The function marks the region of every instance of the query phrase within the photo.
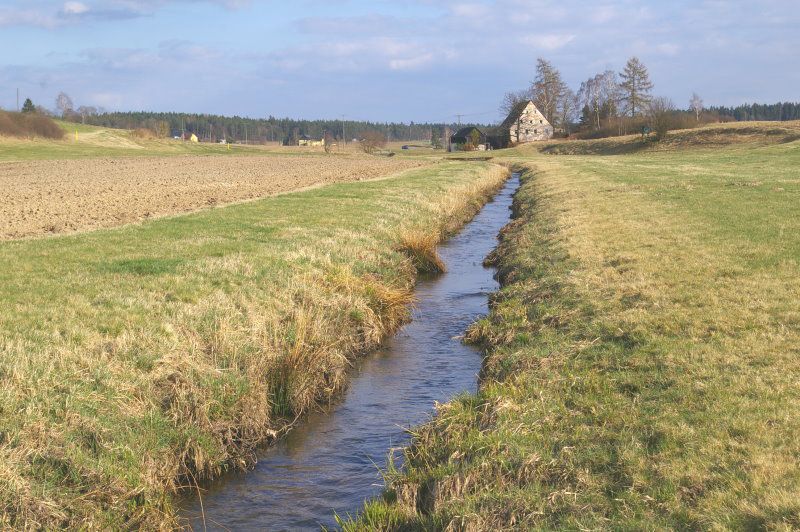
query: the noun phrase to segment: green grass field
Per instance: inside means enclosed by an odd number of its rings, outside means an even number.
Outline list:
[[[372,348],[407,318],[415,272],[410,258],[402,251],[404,235],[422,233],[443,236],[470,217],[508,175],[497,165],[442,163],[377,181],[335,185],[141,224],[62,237],[0,242],[0,448],[0,528],[147,528],[175,526],[172,496],[178,488],[251,463],[255,447],[276,437],[301,413],[340,390],[353,357]]]
[[[673,133],[664,145],[635,148],[636,139],[553,144],[543,155],[526,146],[505,153],[526,174],[515,204],[516,220],[510,225],[495,256],[504,286],[494,299],[491,315],[473,325],[467,336],[487,349],[479,393],[442,405],[432,423],[415,430],[414,443],[406,453],[407,469],[387,472],[389,486],[385,500],[369,503],[360,518],[346,524],[346,529],[518,530],[523,529],[797,529],[800,525],[800,367],[798,361],[800,338],[800,147],[795,124],[748,124],[749,133],[720,133],[719,128]]]
[[[180,155],[233,155],[242,154],[255,155],[265,153],[263,147],[234,145],[230,146],[208,143],[193,143],[170,139],[146,139],[138,138],[129,131],[56,121],[66,132],[64,139],[57,141],[42,139],[20,139],[8,137],[0,137],[0,162],[105,157],[173,156]]]

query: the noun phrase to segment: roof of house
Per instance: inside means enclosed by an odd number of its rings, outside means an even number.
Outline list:
[[[531,101],[530,100],[526,100],[517,103],[511,110],[506,118],[502,123],[500,127],[503,128],[510,128],[521,116],[525,109]]]
[[[452,135],[451,139],[462,139],[466,140],[470,139],[473,130],[477,130],[483,138],[484,134],[481,130],[476,127],[472,126],[467,126],[469,127],[464,127],[459,130],[453,135]]]
[[[533,104],[535,108],[536,107],[531,100],[525,100],[516,104],[512,109],[509,114],[499,127],[505,129],[512,127],[519,119],[529,104]],[[550,125],[549,123],[546,125]]]

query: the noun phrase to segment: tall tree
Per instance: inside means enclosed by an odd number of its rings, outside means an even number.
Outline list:
[[[61,112],[62,116],[66,116],[72,113],[73,107],[73,102],[69,95],[61,91],[56,98],[56,108]]]
[[[581,84],[577,97],[580,105],[589,112],[592,124],[595,129],[600,129],[601,125],[601,119],[611,116],[617,116],[620,96],[620,91],[615,72],[610,70],[596,75]]]
[[[578,111],[580,106],[578,98],[574,92],[571,89],[567,88],[564,93],[559,106],[559,120],[562,128],[564,128],[564,133],[568,136],[570,133],[570,125],[576,121]]]
[[[532,85],[533,100],[539,110],[554,127],[558,124],[558,108],[566,90],[566,85],[563,81],[559,72],[551,63],[542,58],[538,58],[537,62],[536,77]]]
[[[622,80],[620,84],[623,94],[622,99],[626,104],[626,109],[633,118],[642,113],[651,99],[650,93],[654,84],[650,81],[647,69],[643,63],[636,57],[632,57],[628,60],[624,70],[619,74]]]
[[[695,112],[697,121],[699,122],[700,116],[704,109],[704,104],[702,99],[696,92],[692,94],[690,101],[690,108]]]

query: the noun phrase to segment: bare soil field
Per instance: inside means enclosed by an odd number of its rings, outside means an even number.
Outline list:
[[[218,205],[248,200],[323,184],[370,179],[426,164],[421,161],[368,157],[247,157],[176,157],[114,158],[0,163],[0,240],[28,237],[52,233],[62,233],[117,226],[156,217],[187,212]]]

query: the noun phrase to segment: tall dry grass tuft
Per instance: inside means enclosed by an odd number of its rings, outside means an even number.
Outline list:
[[[434,232],[426,232],[419,230],[407,231],[401,234],[398,250],[406,254],[410,259],[415,268],[421,273],[442,273],[446,271],[446,265],[439,255],[437,250],[437,246],[440,241],[439,235]]]

